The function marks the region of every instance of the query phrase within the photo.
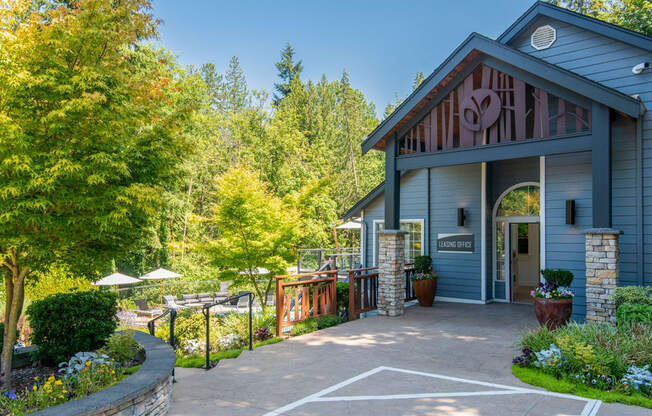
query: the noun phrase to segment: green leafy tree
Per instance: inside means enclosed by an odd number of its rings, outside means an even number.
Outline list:
[[[648,0],[550,0],[550,3],[614,24],[621,26],[628,29],[642,33],[648,36],[652,36],[652,3]]]
[[[302,60],[296,61],[294,59],[296,52],[289,43],[287,43],[285,48],[281,52],[281,61],[274,63],[278,71],[278,75],[281,80],[280,84],[275,82],[274,86],[277,93],[274,94],[274,102],[276,105],[291,92],[292,81],[299,78],[303,69]]]
[[[155,35],[157,22],[151,17],[148,1],[78,0],[74,8],[56,7],[24,16],[30,5],[30,0],[17,0],[0,6],[0,91],[0,265],[3,271],[6,301],[2,365],[6,385],[11,383],[11,366],[16,324],[23,310],[25,280],[55,261],[69,264],[72,272],[90,276],[107,265],[111,258],[128,251],[150,225],[160,205],[161,184],[170,180],[185,149],[181,127],[192,104],[179,98],[180,84],[165,55],[144,53],[135,44]],[[147,65],[148,57],[156,56],[155,65]]]
[[[216,266],[225,271],[225,275],[236,281],[244,281],[253,288],[256,296],[265,305],[273,280],[272,275],[285,273],[285,269],[295,258],[300,232],[297,214],[293,208],[285,205],[280,199],[270,194],[256,174],[242,167],[233,167],[217,179],[221,199],[212,209],[212,216],[210,220],[219,230],[219,237],[207,244],[206,251]],[[259,267],[270,271],[270,276],[260,276],[256,272]]]

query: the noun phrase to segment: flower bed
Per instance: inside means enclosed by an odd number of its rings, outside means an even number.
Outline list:
[[[47,374],[33,376],[28,384],[24,383],[16,385],[14,389],[3,391],[0,395],[0,415],[19,415],[58,405],[65,402],[85,397],[120,382],[138,369],[141,363],[134,359],[142,347],[135,341],[130,333],[117,333],[111,336],[99,353],[93,352],[81,352],[74,355],[69,361],[60,363],[58,370],[45,367],[31,369],[36,374]]]
[[[582,396],[639,405],[652,408],[652,374],[649,370],[652,366],[652,330],[650,326],[638,323],[624,323],[617,326],[605,323],[588,323],[583,325],[572,323],[551,331],[545,327],[524,334],[519,343],[522,354],[514,359],[514,374],[525,382],[548,388],[554,391],[575,393]]]

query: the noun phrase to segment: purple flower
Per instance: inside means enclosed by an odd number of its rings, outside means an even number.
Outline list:
[[[14,390],[9,390],[11,391],[6,391],[2,394],[4,395],[11,400],[16,400],[17,398],[17,397]]]

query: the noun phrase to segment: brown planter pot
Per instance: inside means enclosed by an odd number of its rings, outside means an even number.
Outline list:
[[[553,330],[564,325],[569,321],[572,311],[572,298],[556,299],[550,299],[533,297],[534,311],[538,321],[541,325],[545,325],[548,329]]]
[[[432,307],[434,300],[436,292],[437,280],[416,280],[411,282],[412,283],[416,297],[420,306],[425,307]]]

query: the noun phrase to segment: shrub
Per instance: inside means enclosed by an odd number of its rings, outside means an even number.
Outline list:
[[[349,305],[349,282],[338,282],[336,285],[337,308],[338,312],[343,311],[348,309]]]
[[[313,332],[318,330],[323,329],[334,326],[340,323],[339,317],[335,315],[329,314],[316,318],[312,318],[299,322],[293,326],[290,332],[290,336],[295,336],[302,335]]]
[[[98,353],[106,355],[115,361],[123,365],[135,358],[136,354],[142,350],[142,346],[135,341],[133,337],[133,331],[128,330],[120,333],[115,333],[111,335],[104,346],[98,350]]]
[[[338,316],[328,314],[330,315],[325,315],[318,318],[317,319],[317,325],[318,329],[323,329],[334,326],[338,325],[340,322],[340,320]]]
[[[414,268],[416,273],[429,274],[432,270],[432,258],[427,255],[422,255],[420,256],[416,256],[414,260]]]
[[[640,286],[624,286],[622,287],[617,287],[613,298],[617,305],[632,304],[643,304],[652,305],[652,287]]]
[[[312,318],[297,323],[293,326],[290,332],[290,336],[297,336],[307,334],[318,330],[318,324],[316,319]]]
[[[112,292],[102,291],[89,291],[54,295],[35,302],[29,305],[26,311],[33,331],[30,338],[33,344],[39,346],[34,356],[47,364],[55,364],[66,360],[74,354],[80,351],[92,351],[101,347],[115,330],[117,323],[115,318],[117,309],[116,295]]]
[[[557,286],[564,287],[570,287],[574,277],[573,273],[568,270],[560,269],[545,269],[540,271],[544,277],[547,283],[551,283]]]
[[[542,326],[535,330],[525,332],[522,334],[518,345],[520,350],[529,350],[533,352],[540,351],[547,348],[555,342],[553,332],[549,330],[546,326]]]
[[[640,303],[624,303],[617,308],[617,320],[619,325],[624,324],[629,324],[633,322],[636,322],[648,325],[652,325],[652,305]]]
[[[269,328],[259,328],[255,330],[254,335],[254,339],[257,341],[264,341],[273,337],[273,336]]]

